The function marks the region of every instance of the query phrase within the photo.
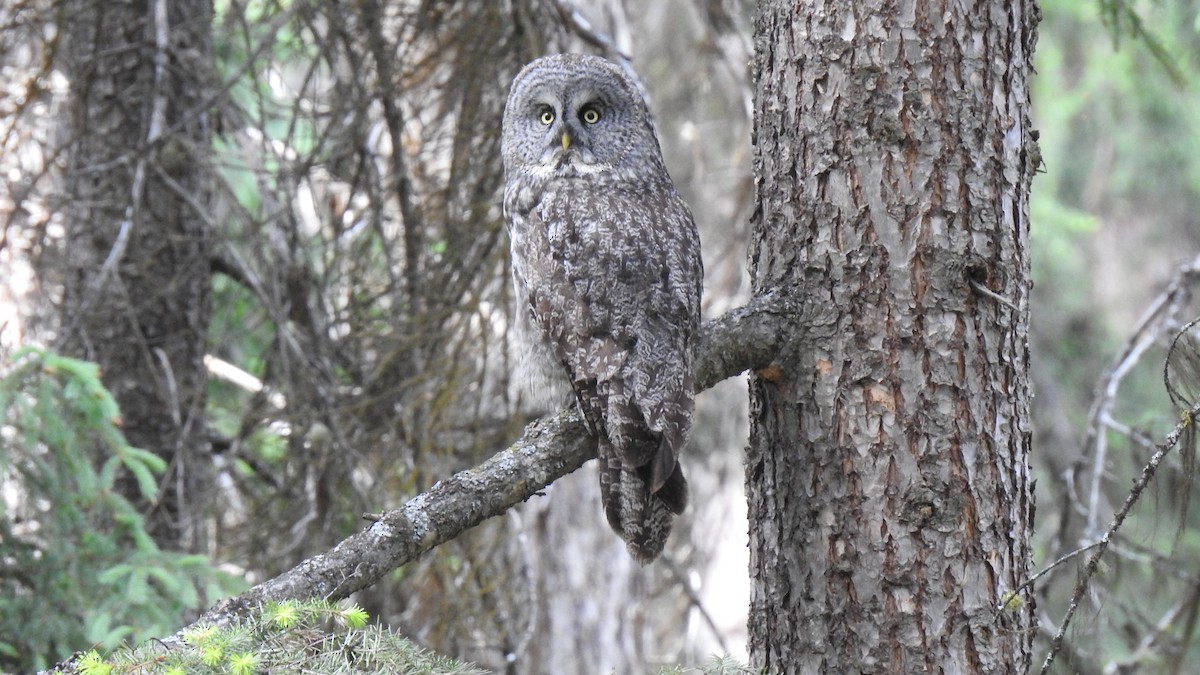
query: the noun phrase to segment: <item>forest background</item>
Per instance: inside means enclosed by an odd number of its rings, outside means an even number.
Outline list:
[[[528,3],[528,13],[503,11],[510,3],[360,3],[347,12],[330,3],[216,2],[214,24],[195,33],[215,65],[193,71],[214,98],[184,103],[208,112],[195,130],[167,127],[132,143],[154,148],[140,188],[164,195],[156,208],[184,214],[212,236],[205,255],[212,283],[195,307],[164,308],[164,334],[184,333],[195,309],[212,309],[203,330],[206,372],[164,374],[153,350],[121,366],[179,394],[170,427],[187,427],[189,381],[203,388],[206,426],[178,439],[212,455],[192,472],[135,448],[157,444],[125,436],[93,369],[67,358],[97,347],[72,342],[80,325],[120,325],[120,303],[101,303],[108,256],[71,247],[71,215],[102,210],[103,169],[80,176],[61,149],[79,113],[68,104],[64,72],[89,73],[71,54],[89,27],[88,3],[9,2],[0,25],[4,191],[0,341],[4,351],[0,445],[0,667],[21,670],[46,666],[76,650],[161,637],[219,598],[280,572],[361,528],[360,514],[394,508],[436,481],[507,446],[540,411],[526,405],[508,377],[516,356],[505,336],[509,313],[505,241],[498,211],[498,111],[508,90],[497,73],[515,73],[530,48],[626,52],[645,81],[671,173],[698,218],[705,249],[707,318],[748,300],[745,253],[751,207],[749,50],[752,3],[671,1],[635,13],[620,2],[597,2]],[[1042,1],[1033,98],[1044,168],[1034,182],[1032,203],[1034,440],[1037,569],[1097,539],[1150,455],[1147,442],[1178,421],[1161,376],[1172,329],[1197,314],[1188,291],[1200,278],[1200,92],[1200,9],[1183,0],[1133,3]],[[560,673],[582,660],[625,672],[744,651],[748,589],[741,459],[747,431],[745,382],[737,377],[702,395],[688,466],[695,498],[661,565],[638,569],[603,523],[590,468],[559,481],[539,498],[446,544],[356,599],[373,617],[438,652],[501,669],[516,660]],[[1077,672],[1102,672],[1114,666],[1194,660],[1200,542],[1189,492],[1193,458],[1174,454],[1112,547],[1067,638],[1066,657]],[[1061,621],[1083,557],[1075,557],[1038,580],[1039,650]],[[212,189],[203,206],[188,202],[196,167]],[[122,104],[119,89],[98,99]]]

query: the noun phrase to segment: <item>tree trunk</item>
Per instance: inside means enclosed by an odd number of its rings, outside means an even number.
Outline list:
[[[756,23],[755,162],[757,198],[751,258],[754,293],[787,292],[801,305],[806,330],[775,366],[758,372],[751,382],[752,431],[746,466],[751,532],[750,648],[753,665],[774,673],[966,673],[1025,672],[1031,658],[1032,604],[1011,599],[1028,573],[1033,504],[1027,459],[1030,445],[1028,366],[1028,192],[1036,154],[1029,118],[1028,84],[1038,11],[1032,0],[953,4],[808,1],[799,12],[783,1],[761,1]]]
[[[171,467],[146,525],[160,544],[196,549],[208,486],[205,415],[207,377],[203,363],[210,312],[210,238],[199,210],[206,202],[206,158],[212,141],[202,101],[211,76],[212,3],[157,0],[113,3],[83,0],[66,5],[62,40],[71,90],[65,132],[69,146],[66,192],[71,197],[66,225],[66,268],[61,339],[65,351],[100,363],[103,379],[121,406],[124,430],[132,445],[154,451]],[[122,487],[134,498],[139,493],[131,481]]]

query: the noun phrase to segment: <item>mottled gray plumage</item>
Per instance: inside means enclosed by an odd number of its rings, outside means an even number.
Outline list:
[[[631,79],[615,64],[594,56],[562,54],[535,59],[515,77],[504,114],[502,148],[506,174],[504,209],[509,226],[519,322],[525,322],[531,350],[552,361],[549,366],[566,375],[590,429],[597,438],[601,491],[607,518],[637,560],[648,563],[662,551],[675,514],[683,512],[688,489],[677,459],[687,439],[693,412],[692,359],[699,327],[702,272],[699,241],[693,219],[668,175],[645,102]]]

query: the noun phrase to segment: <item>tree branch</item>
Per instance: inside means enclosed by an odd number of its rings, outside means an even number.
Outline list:
[[[759,295],[743,307],[732,310],[721,317],[704,323],[701,329],[700,345],[696,356],[695,373],[696,391],[703,391],[723,380],[745,371],[768,367],[785,346],[801,339],[803,329],[797,304],[777,293]]]
[[[1048,672],[1057,654],[1061,650],[1066,633],[1092,578],[1098,570],[1100,559],[1106,551],[1112,539],[1136,504],[1145,489],[1153,478],[1163,458],[1177,446],[1185,431],[1200,419],[1200,403],[1195,403],[1190,409],[1183,412],[1181,420],[1158,446],[1156,451],[1144,467],[1140,476],[1135,481],[1123,504],[1113,517],[1109,526],[1095,546],[1085,564],[1073,591],[1070,603],[1059,628],[1052,639],[1050,649],[1046,656],[1039,673],[1043,675]]]
[[[526,500],[557,479],[576,470],[595,455],[595,444],[574,407],[529,425],[517,442],[476,467],[455,474],[408,501],[402,508],[382,514],[370,527],[345,539],[328,552],[311,557],[290,570],[208,610],[199,621],[216,624],[225,624],[252,613],[262,602],[317,597],[329,600],[341,599],[378,581],[385,574],[486,520]],[[705,389],[748,369],[766,367],[799,327],[789,303],[766,295],[703,326],[696,367],[697,391]]]

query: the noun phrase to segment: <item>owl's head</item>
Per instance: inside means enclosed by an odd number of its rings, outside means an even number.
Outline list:
[[[507,174],[522,172],[541,177],[609,174],[621,178],[634,178],[645,172],[659,172],[662,165],[661,153],[645,101],[632,80],[618,65],[600,57],[578,54],[558,54],[540,58],[527,65],[514,79],[504,113],[502,144],[502,154]]]

